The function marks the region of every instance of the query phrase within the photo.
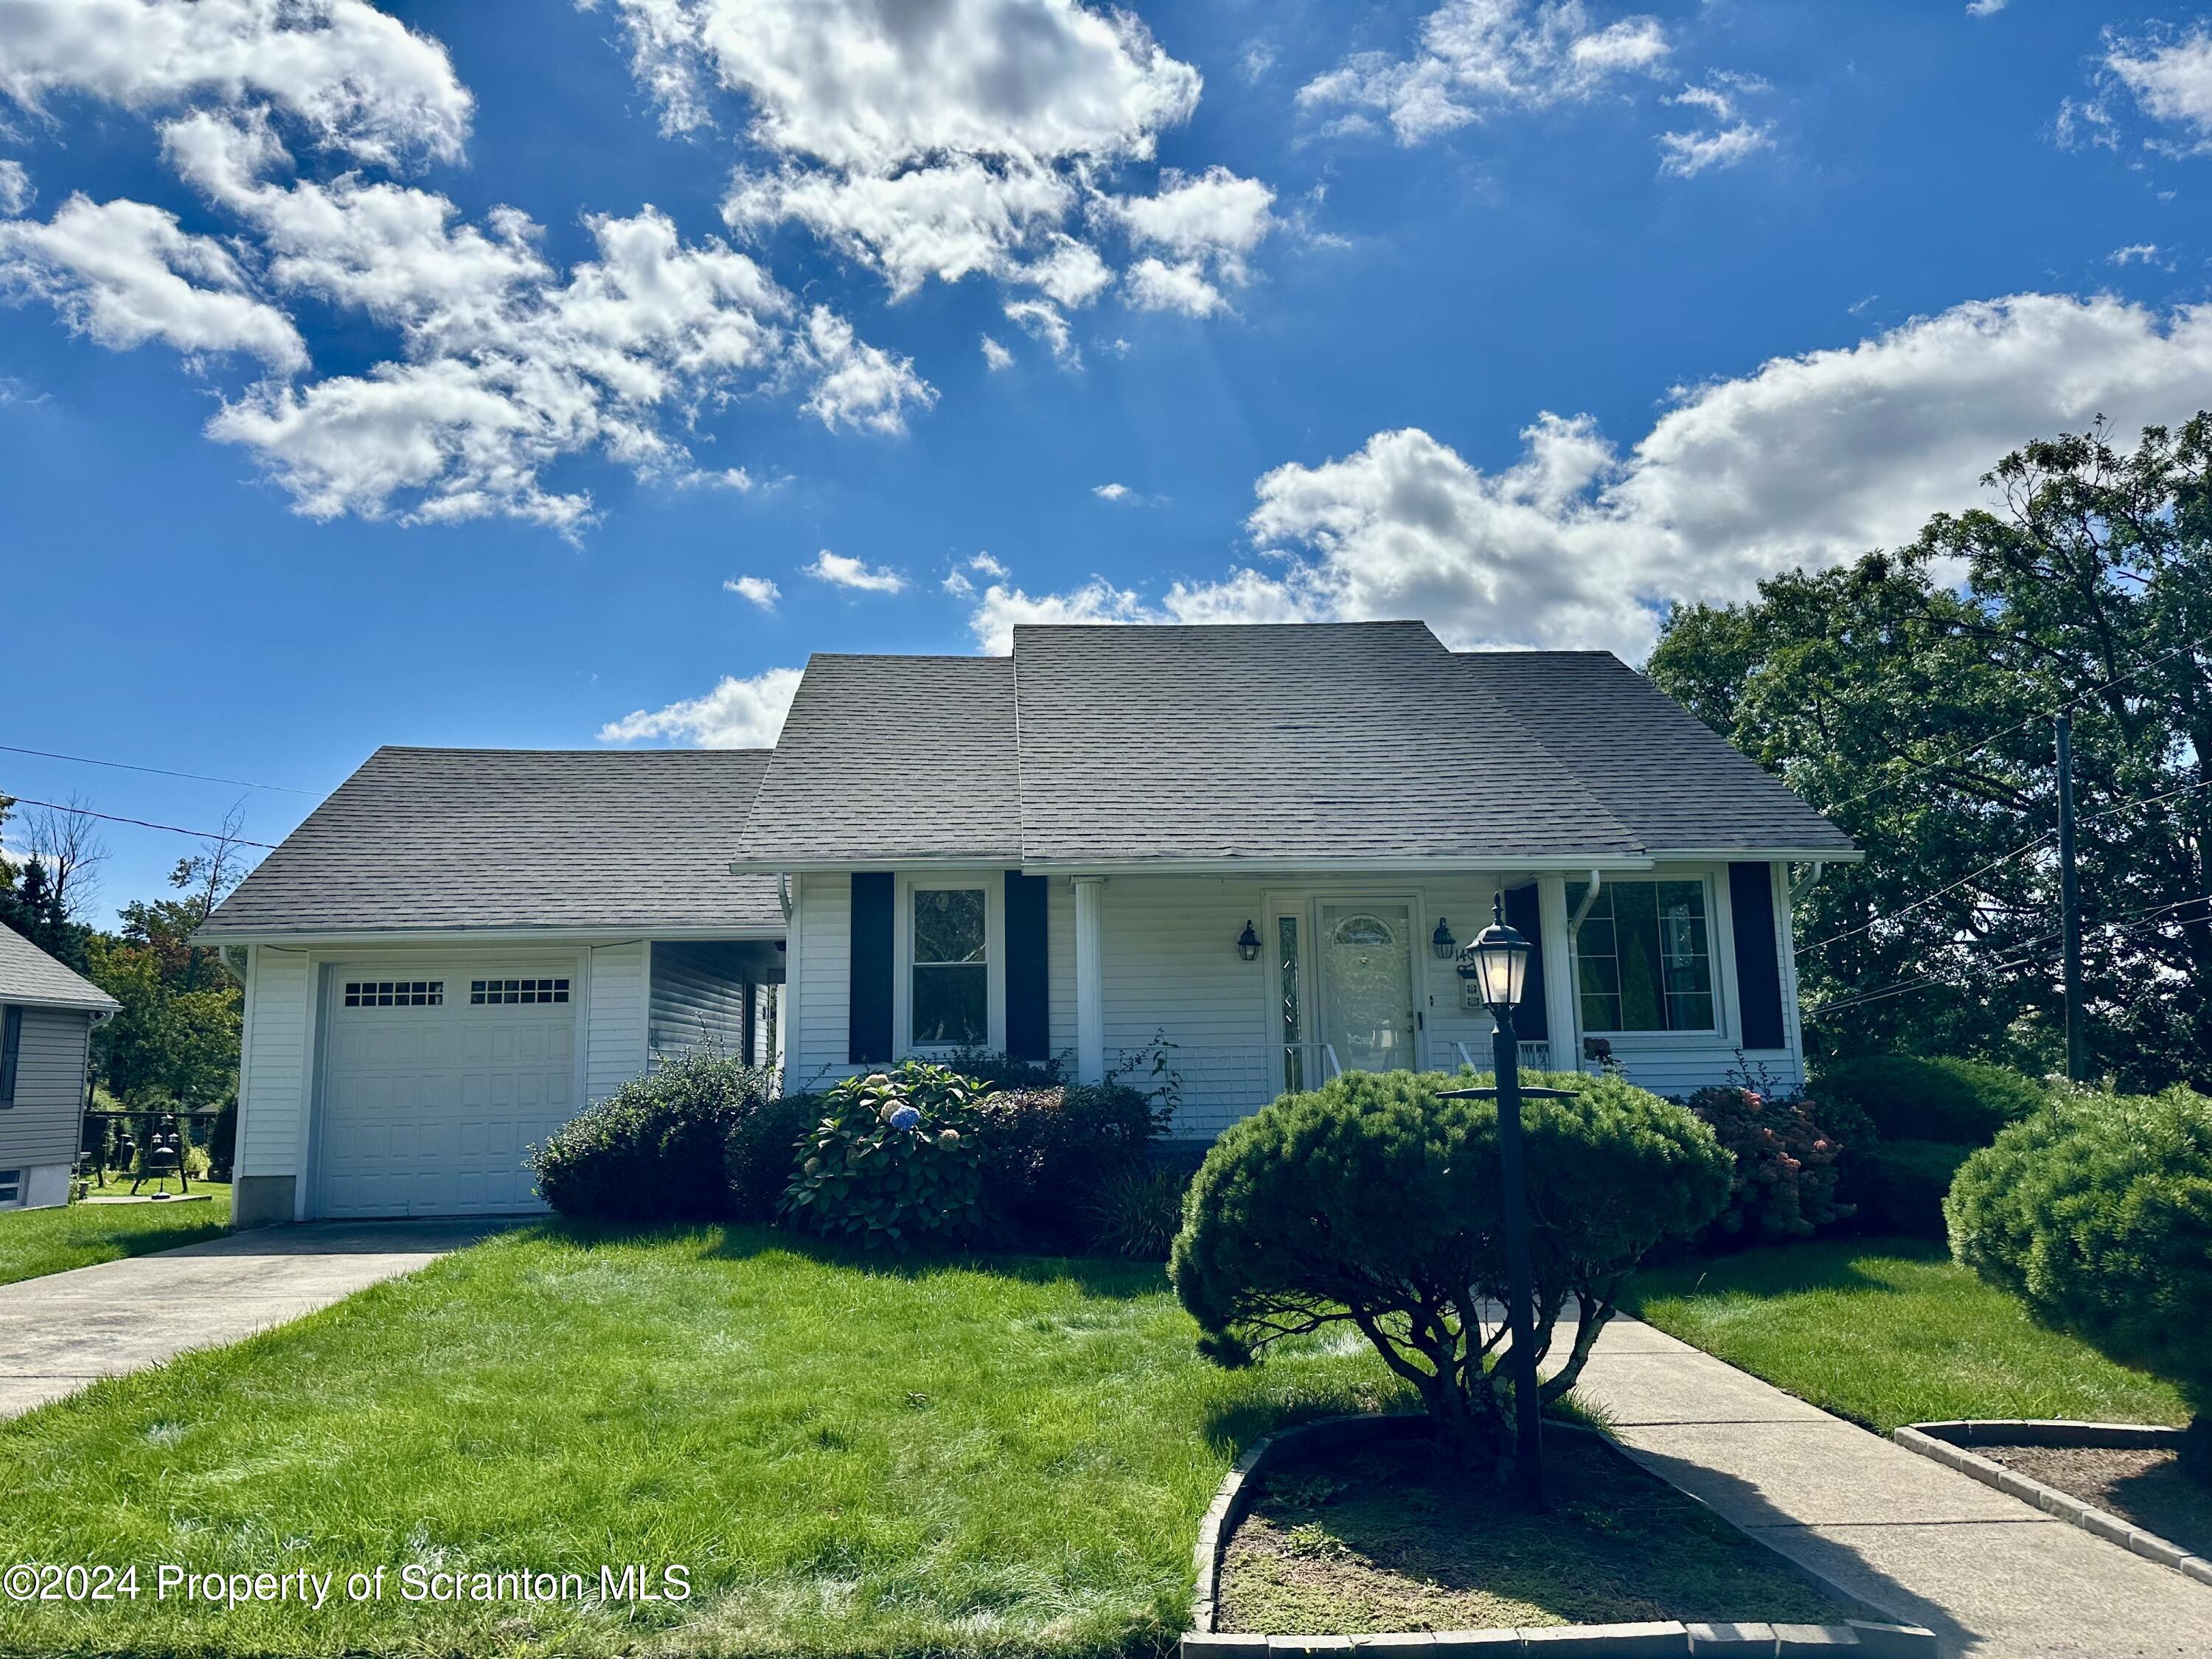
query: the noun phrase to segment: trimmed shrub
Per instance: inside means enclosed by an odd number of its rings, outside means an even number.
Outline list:
[[[1856,1203],[1858,1231],[1868,1234],[1887,1233],[1942,1240],[1948,1237],[1943,1203],[1956,1172],[1976,1149],[1942,1142],[1904,1139],[1878,1142],[1855,1153],[1850,1160],[1850,1192]]]
[[[1180,1300],[1200,1326],[1200,1351],[1224,1365],[1247,1363],[1279,1338],[1352,1322],[1415,1388],[1450,1446],[1469,1458],[1504,1449],[1510,1396],[1508,1340],[1482,1325],[1505,1279],[1494,1103],[1437,1098],[1467,1078],[1403,1073],[1341,1076],[1316,1091],[1287,1095],[1222,1135],[1195,1176],[1170,1267]],[[1549,1346],[1556,1320],[1571,1304],[1578,1323],[1567,1361],[1542,1387],[1547,1402],[1571,1389],[1631,1269],[1662,1238],[1692,1235],[1727,1203],[1731,1164],[1709,1130],[1686,1110],[1615,1078],[1570,1075],[1540,1080],[1577,1091],[1571,1098],[1524,1103],[1540,1353]]]
[[[1838,1200],[1839,1141],[1826,1131],[1810,1102],[1769,1096],[1733,1085],[1702,1088],[1683,1104],[1710,1128],[1735,1164],[1728,1205],[1711,1224],[1711,1233],[1716,1238],[1762,1243],[1807,1237],[1852,1214],[1852,1206]]]
[[[977,1104],[988,1207],[1007,1222],[1024,1242],[1048,1250],[1089,1248],[1093,1236],[1085,1212],[1103,1184],[1143,1166],[1148,1144],[1159,1129],[1151,1103],[1132,1089],[1111,1084],[1012,1091],[988,1095]]]
[[[976,1243],[996,1241],[1004,1232],[1003,1222],[987,1205],[984,1176],[985,1087],[939,1066],[908,1060],[890,1070],[842,1082],[823,1097],[823,1114],[776,1209],[780,1221],[824,1237],[906,1251],[917,1243]]]
[[[557,1212],[572,1218],[627,1222],[712,1221],[730,1216],[730,1192],[725,1172],[725,1144],[733,1125],[759,1110],[775,1087],[775,1073],[696,1049],[665,1061],[572,1120],[527,1154],[540,1194]]]
[[[724,1142],[724,1167],[728,1188],[730,1219],[744,1222],[770,1221],[825,1108],[822,1096],[794,1095],[765,1100],[755,1109],[734,1118]]]
[[[2021,1120],[2039,1108],[2049,1096],[2045,1085],[2010,1068],[1983,1061],[1947,1057],[1865,1055],[1823,1065],[1814,1082],[1817,1097],[1853,1106],[1866,1115],[1883,1139],[1946,1142],[1974,1147],[1988,1145],[2007,1124]]]
[[[1060,1087],[1066,1080],[1064,1061],[1058,1058],[1040,1061],[1012,1056],[1002,1052],[975,1049],[960,1049],[947,1056],[943,1062],[946,1068],[994,1091],[1047,1090]]]
[[[1984,1279],[2017,1296],[2038,1323],[2079,1337],[2122,1364],[2174,1383],[2195,1415],[2184,1457],[2202,1479],[2212,1480],[2212,1100],[2178,1086],[2155,1097],[2124,1097],[2087,1092],[2061,1094],[1968,1159],[1954,1182],[1945,1206],[1954,1255]]]
[[[232,1180],[235,1158],[238,1107],[236,1097],[234,1094],[225,1100],[218,1110],[209,1132],[207,1155],[210,1180],[228,1183]]]
[[[1105,1254],[1135,1261],[1167,1261],[1182,1223],[1191,1177],[1188,1166],[1171,1167],[1146,1163],[1123,1169],[1105,1177],[1093,1192],[1083,1212],[1090,1246]]]

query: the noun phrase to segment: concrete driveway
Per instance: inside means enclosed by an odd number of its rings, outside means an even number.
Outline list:
[[[0,1286],[0,1419],[13,1417],[106,1377],[138,1370],[188,1350],[227,1344],[329,1305],[380,1280],[404,1274],[515,1223],[483,1219],[318,1223],[261,1228],[173,1250],[98,1264]]]

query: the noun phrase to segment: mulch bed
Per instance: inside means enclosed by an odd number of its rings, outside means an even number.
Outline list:
[[[2026,1446],[1973,1444],[1972,1451],[2106,1511],[2196,1554],[2212,1557],[2212,1489],[2181,1472],[2175,1451],[2160,1449]]]
[[[1424,1442],[1353,1444],[1291,1455],[1267,1470],[1261,1492],[1224,1550],[1218,1616],[1222,1631],[1285,1635],[1459,1630],[1662,1620],[1841,1623],[1849,1614],[1789,1570],[1777,1557],[1701,1505],[1628,1464],[1589,1435],[1559,1434],[1547,1437],[1547,1515],[1528,1515],[1483,1474],[1449,1467]]]

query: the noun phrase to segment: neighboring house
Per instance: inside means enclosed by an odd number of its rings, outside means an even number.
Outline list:
[[[117,1000],[6,926],[0,926],[0,1210],[52,1206],[67,1204],[81,1138],[88,1082],[90,1029],[118,1011]]]
[[[773,751],[532,752],[380,750],[217,910],[201,937],[227,946],[248,982],[236,1201],[243,1218],[530,1208],[521,1148],[665,1053],[702,1042],[783,1066],[788,1087],[806,1088],[900,1057],[977,1048],[1066,1060],[1083,1080],[1149,1061],[1158,1042],[1182,1085],[1176,1134],[1207,1138],[1281,1091],[1349,1069],[1487,1064],[1490,1018],[1468,1001],[1450,957],[1488,921],[1493,896],[1540,948],[1518,1030],[1529,1063],[1575,1066],[1602,1041],[1637,1082],[1679,1094],[1749,1064],[1790,1087],[1802,1077],[1789,903],[1793,884],[1857,854],[1833,825],[1607,653],[1450,653],[1419,623],[1191,628],[1019,627],[1012,657],[816,656]]]

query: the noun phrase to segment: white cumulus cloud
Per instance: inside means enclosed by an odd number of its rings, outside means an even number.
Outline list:
[[[13,216],[24,212],[34,199],[36,192],[27,171],[21,163],[9,159],[0,159],[0,215]]]
[[[705,696],[672,703],[657,710],[640,709],[603,726],[598,735],[602,743],[627,743],[659,738],[700,748],[730,749],[770,747],[775,743],[801,678],[802,670],[776,667],[745,679],[726,676]]]
[[[908,584],[903,574],[887,567],[870,568],[860,560],[820,549],[814,562],[807,568],[807,574],[827,583],[852,590],[893,594],[903,592]]]
[[[726,591],[738,595],[763,611],[772,611],[781,598],[781,589],[774,580],[760,576],[750,574],[724,580],[723,586]]]
[[[1741,107],[1741,95],[1769,90],[1765,82],[1737,76],[1719,76],[1705,84],[1688,86],[1667,101],[1674,106],[1703,112],[1704,125],[1683,131],[1662,132],[1656,139],[1662,154],[1661,173],[1687,179],[1713,169],[1732,168],[1754,154],[1774,148],[1771,123],[1756,123],[1745,116]]]
[[[715,124],[725,103],[765,165],[749,158],[735,169],[723,212],[731,228],[750,236],[795,222],[885,281],[894,300],[909,297],[925,283],[983,276],[1012,290],[1035,289],[1058,315],[1090,306],[1114,287],[1115,272],[1096,238],[1117,229],[1142,249],[1150,224],[1172,233],[1154,198],[1130,196],[1124,171],[1154,161],[1159,132],[1188,118],[1201,92],[1199,72],[1166,52],[1133,11],[1065,0],[936,0],[929,5],[890,5],[881,0],[618,0],[637,76],[673,130],[695,131]],[[1237,181],[1261,198],[1257,231],[1235,228],[1176,262],[1197,267],[1248,258],[1266,228],[1264,186]],[[1045,336],[1065,362],[1074,356],[1054,332]],[[1160,194],[1182,186],[1170,173]]]
[[[468,132],[473,100],[456,77],[444,48],[363,0],[0,0],[0,94],[37,113],[55,92],[78,92],[142,113],[208,98],[234,105],[265,101],[301,122],[323,143],[364,160],[386,161],[418,151],[447,158],[459,155]]]
[[[243,352],[280,371],[304,368],[308,356],[298,331],[283,313],[255,295],[234,258],[220,240],[183,232],[173,213],[127,199],[98,203],[75,193],[46,223],[19,219],[0,222],[0,298],[46,300],[72,328],[112,349],[126,349],[155,339],[188,354]]]
[[[2188,31],[2142,41],[2108,34],[2103,64],[2108,75],[2131,94],[2143,112],[2152,119],[2185,130],[2188,137],[2184,148],[2195,151],[2212,150],[2212,27],[2200,23]]]
[[[1505,108],[1537,108],[1592,97],[1620,76],[1658,74],[1668,62],[1672,48],[1661,22],[1649,15],[1630,15],[1600,23],[1580,0],[1449,0],[1422,21],[1418,51],[1401,58],[1382,52],[1358,53],[1300,88],[1299,105],[1315,110],[1342,109],[1352,129],[1384,118],[1401,144],[1416,144]]]
[[[1117,482],[1109,483],[1093,487],[1092,492],[1096,496],[1110,502],[1117,502],[1130,495],[1132,492],[1127,485]]]
[[[1451,643],[1609,647],[1634,660],[1647,653],[1668,602],[1742,599],[1763,576],[1790,567],[1824,568],[1912,538],[1932,513],[1973,505],[1982,473],[2021,442],[2108,416],[2123,430],[2186,418],[2212,382],[2212,306],[2161,313],[2119,300],[2031,294],[1958,307],[1850,346],[1770,361],[1749,374],[1683,391],[1652,428],[1624,452],[1588,418],[1541,415],[1525,430],[1521,459],[1496,473],[1474,467],[1449,445],[1416,428],[1379,433],[1347,456],[1279,466],[1260,478],[1248,528],[1261,557],[1212,582],[1179,582],[1157,602],[1102,580],[1041,597],[999,583],[982,595],[969,620],[981,644],[1001,649],[1015,622],[1425,618]]]
[[[981,337],[981,349],[988,369],[994,373],[1010,368],[1014,361],[1012,353],[998,340],[988,335]]]

